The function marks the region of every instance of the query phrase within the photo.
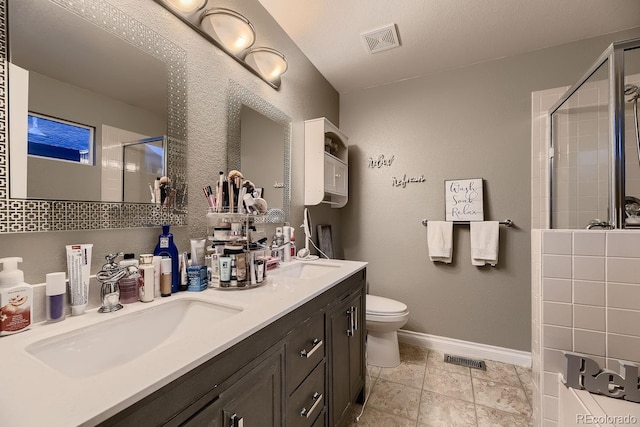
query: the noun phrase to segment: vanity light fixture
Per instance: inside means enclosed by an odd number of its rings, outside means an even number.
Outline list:
[[[280,76],[285,73],[288,67],[288,64],[283,54],[274,49],[266,47],[256,47],[258,48],[251,49],[244,58],[245,63],[269,81],[275,84],[280,84]]]
[[[233,10],[224,8],[207,8],[207,4],[214,0],[154,0],[168,10],[205,38],[275,89],[279,89],[281,82],[280,76],[286,72],[288,66],[285,56],[276,50],[268,47],[259,47],[251,49],[257,38],[255,29],[249,20],[241,14]]]

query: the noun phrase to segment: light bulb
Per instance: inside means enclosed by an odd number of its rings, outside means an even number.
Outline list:
[[[168,0],[169,3],[175,8],[185,13],[189,13],[194,11],[200,8],[205,4],[206,0]]]

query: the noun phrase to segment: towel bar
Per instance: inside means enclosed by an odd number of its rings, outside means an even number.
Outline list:
[[[512,220],[510,219],[505,219],[504,221],[500,221],[499,223],[500,225],[504,225],[507,227],[512,227],[514,224]],[[469,225],[471,221],[453,221],[454,226],[455,225]],[[423,218],[422,223],[425,226],[429,225],[428,224],[428,220]]]

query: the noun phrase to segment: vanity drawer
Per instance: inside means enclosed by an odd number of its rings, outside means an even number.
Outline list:
[[[322,313],[307,320],[299,327],[290,334],[286,347],[287,394],[290,395],[325,356],[325,329],[324,314]]]
[[[286,424],[289,426],[300,426],[304,427],[316,425],[315,421],[319,418],[319,414],[323,413],[326,404],[325,381],[325,363],[323,360],[313,371],[309,376],[287,401]]]

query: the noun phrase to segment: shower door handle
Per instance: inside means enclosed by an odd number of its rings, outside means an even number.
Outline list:
[[[598,219],[595,219],[590,221],[586,227],[587,230],[594,228],[612,229],[613,228],[611,224],[610,223],[606,221],[602,221]]]

